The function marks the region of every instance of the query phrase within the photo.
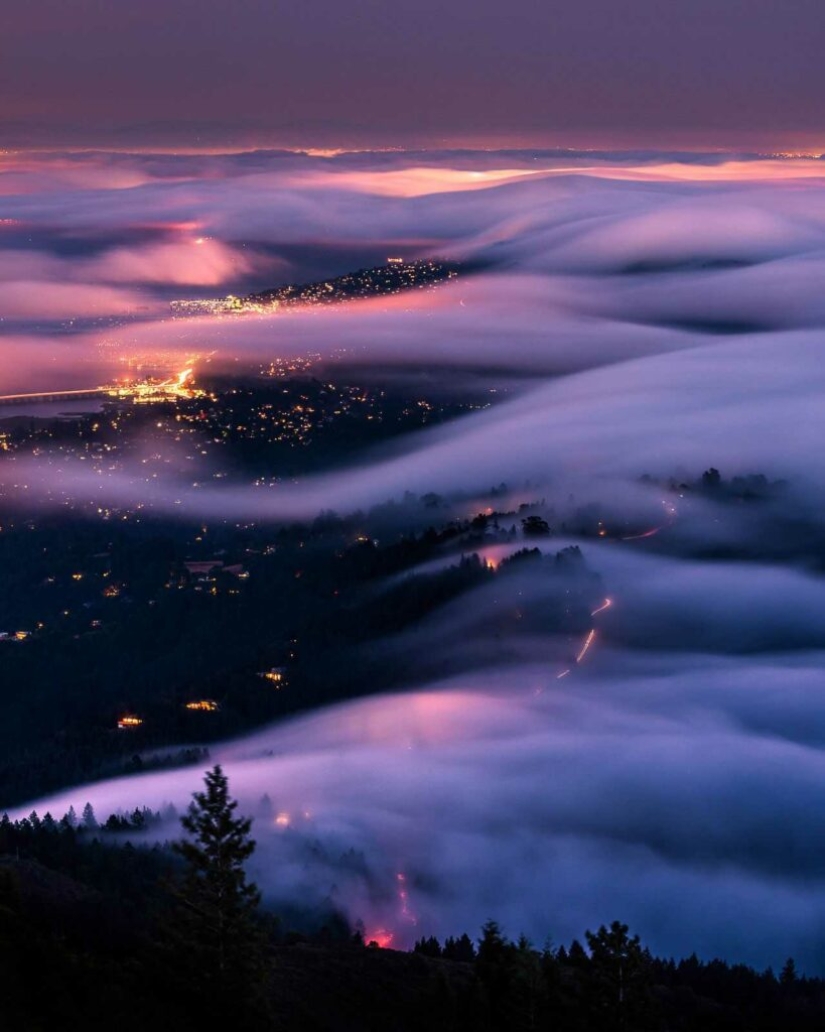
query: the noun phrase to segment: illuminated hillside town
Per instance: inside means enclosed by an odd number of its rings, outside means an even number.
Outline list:
[[[431,290],[458,277],[462,273],[477,271],[471,264],[427,259],[408,261],[398,257],[388,257],[386,265],[361,270],[328,280],[300,285],[291,285],[241,297],[231,295],[224,298],[199,300],[178,300],[171,303],[172,314],[176,316],[266,314],[292,308],[323,306],[373,298],[386,298],[417,290]]]

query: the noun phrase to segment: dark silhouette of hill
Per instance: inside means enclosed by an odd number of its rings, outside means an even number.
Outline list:
[[[260,932],[266,940],[264,968],[248,991],[241,989],[232,1005],[236,1028],[287,1032],[417,1032],[423,1028],[446,1032],[506,1032],[544,1028],[596,1032],[622,1029],[637,1032],[813,1032],[825,1026],[825,981],[800,975],[790,959],[779,974],[717,960],[656,958],[620,921],[585,934],[586,947],[574,940],[569,946],[537,948],[525,939],[510,941],[492,920],[485,925],[475,943],[466,935],[444,942],[422,936],[411,953],[367,946],[332,910],[308,933],[287,932],[273,914],[260,914]],[[136,846],[67,817],[59,820],[33,818],[17,823],[0,820],[0,988],[4,1027],[27,1030],[77,1027],[135,1032],[151,1027],[190,1030],[217,1027],[205,1013],[198,982],[179,975],[188,969],[163,942],[174,900],[169,881],[175,878],[175,853],[167,846]],[[262,998],[264,1006],[248,1007],[252,995]]]

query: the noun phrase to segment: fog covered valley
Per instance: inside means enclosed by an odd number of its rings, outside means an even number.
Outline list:
[[[280,926],[310,937],[326,926],[402,952],[425,939],[474,935],[492,917],[511,938],[565,945],[618,918],[658,957],[717,958],[779,973],[789,956],[812,979],[825,975],[823,796],[825,600],[822,459],[825,224],[821,162],[780,158],[468,151],[311,156],[284,152],[202,155],[100,153],[3,156],[0,192],[0,806],[15,821],[70,818],[74,837],[150,857],[180,834],[179,819],[209,766],[220,763],[258,844],[247,869]],[[444,280],[315,304],[318,284],[400,262],[449,262]],[[14,845],[48,868],[61,864],[18,823]],[[299,304],[279,304],[289,284],[313,284]],[[68,417],[62,404],[76,389],[91,396]],[[275,297],[244,311],[225,298]]]

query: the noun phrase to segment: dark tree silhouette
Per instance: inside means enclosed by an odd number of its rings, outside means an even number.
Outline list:
[[[711,467],[702,474],[702,486],[706,489],[715,490],[719,488],[721,484],[721,474],[716,468]]]
[[[446,959],[464,962],[472,962],[475,958],[475,948],[472,941],[468,935],[464,932],[458,939],[450,937],[445,941],[443,955]]]
[[[190,837],[174,844],[174,850],[186,861],[183,878],[173,891],[178,905],[170,931],[174,952],[189,985],[196,988],[200,1005],[211,1020],[231,1015],[236,1024],[243,1011],[250,1012],[240,1027],[256,1027],[255,1018],[261,1008],[265,960],[264,940],[257,914],[260,897],[257,887],[246,879],[244,865],[255,849],[255,842],[250,838],[251,818],[234,816],[238,803],[229,797],[228,780],[220,765],[205,773],[205,791],[193,793],[193,801],[180,821]]]
[[[478,942],[478,948],[475,965],[476,973],[483,988],[487,1008],[493,1027],[512,1028],[513,993],[512,988],[516,947],[503,935],[497,922],[490,920],[482,926],[482,935]]]
[[[90,831],[96,831],[99,826],[91,803],[87,802],[83,808],[81,822],[83,828]]]
[[[538,515],[531,515],[522,519],[522,531],[525,536],[549,536],[551,533],[551,529],[547,521]]]
[[[789,957],[784,964],[780,974],[780,984],[786,987],[793,986],[797,980],[797,975],[795,963],[793,958]]]
[[[607,1027],[645,1029],[649,1008],[650,956],[642,946],[638,934],[630,938],[626,924],[614,920],[608,929],[603,924],[596,933],[585,932],[590,954],[590,967],[593,980],[593,1000]]]

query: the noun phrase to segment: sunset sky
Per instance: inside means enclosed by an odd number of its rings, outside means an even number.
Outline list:
[[[825,15],[822,0],[510,0],[423,0],[411,5],[381,0],[306,0],[284,4],[269,0],[39,0],[35,3],[14,0],[5,5],[0,33],[0,146],[322,146],[434,146],[467,143],[486,145],[728,147],[825,149],[822,109],[825,75],[821,52]]]

